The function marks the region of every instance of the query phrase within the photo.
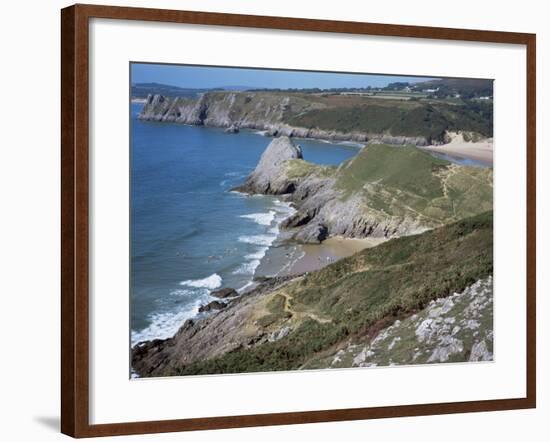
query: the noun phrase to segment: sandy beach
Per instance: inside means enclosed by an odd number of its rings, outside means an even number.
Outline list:
[[[373,247],[385,241],[385,238],[374,238],[354,239],[339,237],[332,237],[319,244],[305,244],[298,247],[301,252],[301,256],[293,262],[293,264],[286,269],[284,275],[300,274],[306,272],[315,271],[337,261],[338,260],[352,255],[364,249]]]
[[[385,238],[376,238],[354,239],[339,237],[332,237],[319,244],[296,244],[279,246],[271,249],[262,261],[256,272],[256,276],[285,276],[294,275],[317,270],[346,257],[350,256],[366,248],[373,247],[385,241]]]
[[[451,140],[449,143],[441,145],[432,145],[423,147],[423,149],[448,155],[455,157],[464,158],[474,160],[489,166],[493,166],[493,139],[490,138],[475,142],[471,142],[465,141],[462,134],[450,134]]]

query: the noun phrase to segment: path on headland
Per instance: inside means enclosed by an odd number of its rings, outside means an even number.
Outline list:
[[[292,297],[286,293],[282,293],[278,293],[285,299],[283,309],[286,313],[290,314],[293,318],[300,319],[304,317],[308,317],[322,324],[330,323],[333,321],[330,319],[320,317],[314,313],[308,312],[298,312],[292,309],[291,306]]]

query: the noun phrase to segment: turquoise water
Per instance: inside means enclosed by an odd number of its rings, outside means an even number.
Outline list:
[[[278,232],[277,224],[293,210],[274,197],[260,196],[249,197],[230,192],[231,188],[241,183],[254,168],[271,139],[250,131],[242,131],[238,134],[226,134],[220,129],[139,121],[136,117],[142,106],[138,104],[131,105],[131,311],[132,343],[155,338],[165,338],[173,335],[185,319],[195,316],[200,305],[210,300],[209,291],[222,287],[242,288],[249,283],[260,260],[276,239]],[[305,160],[321,164],[336,165],[357,154],[357,146],[332,144],[310,140],[294,140],[302,146]]]

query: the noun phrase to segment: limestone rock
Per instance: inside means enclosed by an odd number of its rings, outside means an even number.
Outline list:
[[[248,193],[271,194],[275,195],[292,193],[295,189],[295,183],[286,175],[284,165],[287,160],[298,159],[303,159],[301,147],[296,145],[287,137],[283,136],[273,140],[269,145],[262,155],[256,168],[247,179],[244,185],[233,189],[238,191]]]

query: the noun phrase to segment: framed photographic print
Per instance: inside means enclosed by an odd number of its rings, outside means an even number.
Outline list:
[[[101,6],[76,5],[62,10],[62,433],[84,437],[530,408],[536,404],[535,227],[535,36],[531,34]]]

